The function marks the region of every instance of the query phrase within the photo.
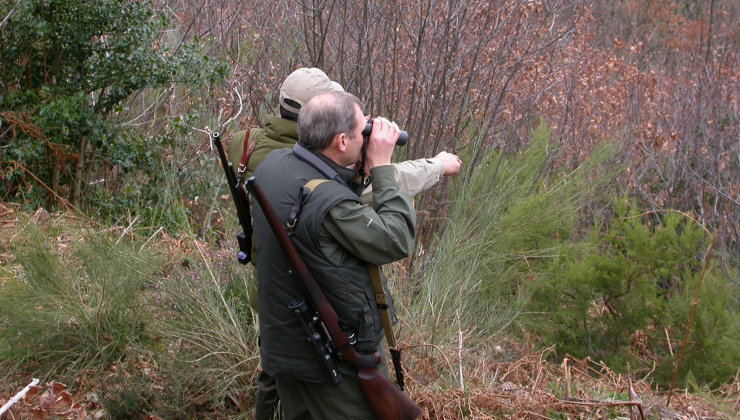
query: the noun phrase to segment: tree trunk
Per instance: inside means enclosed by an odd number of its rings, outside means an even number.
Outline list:
[[[72,203],[77,206],[79,205],[81,197],[81,193],[82,185],[84,177],[85,157],[85,153],[88,143],[88,139],[86,135],[80,137],[79,144],[79,157],[77,161],[75,174],[74,189],[72,199]]]

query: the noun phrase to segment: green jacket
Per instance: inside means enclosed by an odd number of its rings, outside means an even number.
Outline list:
[[[374,206],[363,205],[349,187],[334,181],[321,183],[305,202],[294,232],[293,240],[302,257],[336,311],[343,329],[357,337],[356,349],[361,352],[370,352],[376,349],[384,333],[366,264],[380,265],[405,258],[412,249],[415,231],[415,213],[409,196],[399,189],[389,165],[371,170],[374,193]],[[259,306],[262,368],[271,376],[288,377],[322,383],[327,377],[297,318],[286,307],[295,298],[305,298],[291,267],[257,204],[252,202],[255,231]],[[324,175],[309,164],[295,156],[292,150],[280,150],[270,154],[255,172],[255,176],[281,221],[285,223],[298,195],[299,188],[311,179],[326,179]],[[318,155],[348,181],[355,176],[354,171],[339,167],[325,157]]]
[[[252,176],[257,166],[267,155],[271,151],[284,148],[292,148],[298,139],[297,126],[296,122],[281,118],[277,116],[269,116],[265,118],[264,129],[254,128],[250,129],[249,141],[255,143],[255,147],[247,166],[246,177]],[[230,141],[229,148],[229,159],[234,167],[237,168],[241,158],[243,147],[243,141],[247,130],[243,130],[233,134]]]

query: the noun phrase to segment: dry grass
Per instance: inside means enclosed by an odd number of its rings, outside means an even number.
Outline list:
[[[433,358],[423,357],[427,369],[422,369],[416,356],[407,356],[407,366],[414,365],[413,371],[407,373],[407,388],[410,395],[424,410],[423,419],[483,419],[502,418],[525,419],[594,419],[609,418],[632,419],[733,419],[740,408],[740,381],[736,381],[710,394],[697,395],[684,392],[674,394],[670,407],[665,405],[666,393],[653,391],[647,379],[635,381],[591,360],[578,360],[566,358],[563,364],[559,365],[542,360],[543,353],[531,352],[511,362],[490,363],[469,374],[465,390],[440,387],[438,381],[429,376],[429,372],[438,370]],[[73,419],[78,412],[96,413],[101,410],[95,383],[103,378],[85,378],[85,389],[72,390],[71,403],[51,405],[38,395],[23,400],[14,406],[8,419],[23,418],[45,411],[47,415]],[[156,365],[149,364],[151,387],[167,393],[166,379],[156,372]],[[114,366],[103,376],[124,378],[130,374],[119,366]],[[0,402],[6,402],[20,387],[14,391],[8,390],[0,394]],[[214,418],[237,414],[220,411],[208,414]]]
[[[628,376],[614,372],[607,366],[589,359],[579,360],[568,357],[559,365],[545,360],[546,352],[529,352],[512,361],[480,364],[476,370],[467,373],[466,389],[440,389],[436,380],[424,383],[418,379],[426,377],[426,370],[437,370],[429,360],[425,359],[426,369],[414,365],[408,380],[410,396],[425,410],[424,419],[479,419],[502,418],[531,419],[572,418],[581,419],[604,418],[647,419],[733,419],[740,406],[740,381],[736,380],[718,390],[697,395],[685,391],[673,395],[670,406],[666,406],[667,393],[653,390],[648,377],[633,381]],[[409,360],[410,365],[421,361]],[[456,356],[447,354],[451,359]]]
[[[717,390],[698,393],[678,392],[673,395],[670,406],[666,406],[667,393],[653,390],[649,373],[640,379],[617,373],[604,364],[590,359],[580,360],[566,356],[561,364],[552,363],[549,358],[554,350],[536,351],[528,345],[509,340],[462,346],[452,343],[446,346],[425,345],[419,336],[401,337],[406,371],[407,393],[424,409],[424,419],[480,419],[503,418],[530,419],[581,419],[604,418],[637,419],[732,419],[740,409],[740,377]],[[166,374],[149,355],[140,355],[121,363],[116,363],[101,371],[83,371],[66,390],[70,395],[57,393],[55,397],[64,397],[51,403],[49,391],[59,387],[51,382],[39,384],[38,393],[17,403],[4,418],[11,419],[30,418],[35,415],[50,418],[82,418],[79,413],[105,415],[101,400],[113,385],[119,386],[134,378],[145,379],[146,392],[159,399],[176,389]],[[27,223],[46,224],[54,227],[81,222],[63,215],[49,215],[38,212],[31,217],[19,218],[19,208],[0,202],[0,263],[0,291],[3,276],[12,275],[12,259],[9,240]],[[30,382],[31,372],[10,372],[0,387],[0,406]],[[247,396],[246,405],[227,404],[223,407],[198,407],[197,415],[213,418],[233,417],[250,412],[251,396]],[[160,234],[147,245],[180,255],[192,253],[192,241],[182,241]],[[70,238],[62,228],[57,242],[60,253]],[[117,235],[129,235],[124,226]],[[158,418],[150,414],[147,418]],[[182,415],[195,415],[191,412]]]

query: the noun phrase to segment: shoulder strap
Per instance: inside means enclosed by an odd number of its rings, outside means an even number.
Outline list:
[[[254,150],[256,144],[255,142],[249,143],[249,138],[251,127],[246,130],[246,132],[243,141],[243,147],[241,159],[238,168],[238,173],[243,174],[246,169],[248,163]]]
[[[318,185],[319,185],[325,182],[329,182],[329,180],[327,179],[314,179],[309,181],[303,186],[306,188],[312,193]]]
[[[392,324],[388,308],[387,296],[383,287],[379,267],[374,265],[368,265],[369,276],[370,276],[375,294],[376,304],[380,312],[381,318],[386,334],[388,346],[392,348],[397,348],[396,343],[392,328]]]
[[[393,327],[388,308],[387,296],[383,287],[379,266],[368,264],[368,270],[372,283],[375,294],[376,304],[378,308],[386,335],[387,343],[391,354],[398,385],[401,390],[404,390],[404,386],[403,373],[401,365],[401,351],[398,347],[395,338]]]
[[[296,201],[291,209],[287,224],[287,228],[288,234],[292,236],[296,224],[302,210],[304,204],[308,198],[318,185],[331,181],[327,179],[314,179],[309,181],[300,188]]]
[[[297,142],[293,148],[293,153],[300,159],[308,163],[328,178],[337,182],[343,185],[348,186],[347,182],[332,168],[327,163],[323,161],[317,156],[299,143]]]

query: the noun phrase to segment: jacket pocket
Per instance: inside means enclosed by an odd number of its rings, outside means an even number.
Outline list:
[[[360,319],[360,324],[358,328],[358,340],[355,347],[358,352],[363,353],[370,353],[376,349],[380,339],[382,331],[382,324],[377,310],[374,305],[368,305],[362,307],[362,311]]]

